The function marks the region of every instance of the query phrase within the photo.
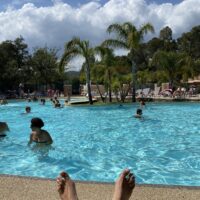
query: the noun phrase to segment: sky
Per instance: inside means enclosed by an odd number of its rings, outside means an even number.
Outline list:
[[[54,1],[50,0],[30,0],[0,0],[0,9],[3,10],[7,8],[9,6],[16,8],[20,8],[22,6],[26,3],[31,2],[38,7],[43,6],[52,6]],[[63,0],[62,2],[66,3],[74,7],[75,7],[86,4],[87,3],[92,1],[89,0]],[[148,3],[152,3],[154,2],[158,4],[166,3],[170,3],[175,4],[179,3],[183,0],[149,0],[145,1]],[[102,5],[106,4],[109,0],[95,0],[93,1],[98,2]]]
[[[132,22],[138,28],[143,24],[149,22],[155,27],[155,34],[147,35],[146,40],[147,40],[158,35],[160,30],[166,26],[168,26],[172,29],[174,38],[180,37],[183,32],[190,31],[193,26],[200,25],[200,0],[91,0],[93,1],[85,0],[0,0],[0,42],[7,40],[13,40],[20,35],[24,37],[25,41],[28,45],[30,50],[36,47],[43,47],[45,46],[59,48],[61,53],[65,43],[75,36],[77,36],[85,40],[89,40],[92,46],[98,45],[110,36],[106,32],[106,28],[113,23],[122,23],[128,21]],[[80,61],[79,59],[72,67],[78,68]]]

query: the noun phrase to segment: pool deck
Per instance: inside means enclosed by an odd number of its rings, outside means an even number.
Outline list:
[[[13,176],[8,176],[0,175],[0,199],[3,200],[59,200],[59,197],[57,193],[57,186],[55,181],[51,179],[44,179],[23,177]],[[170,186],[150,185],[137,185],[132,195],[131,200],[192,200],[198,200],[200,196],[200,187],[174,187]],[[85,182],[76,182],[76,186],[78,195],[80,200],[111,200],[114,186],[114,184],[97,183]]]
[[[89,104],[89,100],[86,98],[79,98],[77,97],[73,100],[68,102],[69,105],[83,104]],[[97,99],[93,99],[93,102],[97,102]]]

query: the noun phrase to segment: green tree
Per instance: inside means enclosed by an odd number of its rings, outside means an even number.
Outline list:
[[[189,77],[191,76],[193,70],[192,68],[191,59],[184,54],[173,52],[159,51],[155,53],[152,60],[152,64],[156,65],[158,68],[157,74],[159,78],[166,79],[170,84],[172,88],[176,83],[180,84],[180,81],[184,79],[185,80]]]
[[[190,56],[195,60],[200,58],[200,26],[195,26],[197,27],[193,27],[191,31],[186,33],[183,33],[181,37],[177,39],[178,43],[178,47],[179,51],[187,53]]]
[[[154,75],[149,69],[145,69],[145,70],[138,71],[137,75],[138,79],[138,83],[141,84],[141,87],[139,88],[143,88],[143,85],[147,84],[145,83],[150,83],[154,82]]]
[[[25,82],[26,76],[27,78],[29,74],[27,70],[29,68],[28,64],[29,56],[28,50],[28,46],[24,41],[23,37],[19,36],[21,37],[15,39],[14,41],[8,40],[5,41],[0,44],[0,85],[1,89],[5,90],[8,89],[17,89],[20,82]]]
[[[127,96],[130,91],[131,87],[132,74],[130,73],[131,67],[131,63],[127,56],[116,56],[115,59],[114,67],[112,69],[112,87],[116,97],[118,101],[120,101],[124,102]]]
[[[153,57],[154,53],[158,51],[159,50],[164,50],[164,41],[158,38],[155,37],[153,38],[147,42],[147,44],[146,48],[148,52],[148,57],[151,58]]]
[[[170,41],[172,40],[172,31],[170,27],[167,26],[165,27],[161,30],[160,29],[160,33],[159,37],[161,40]]]
[[[135,90],[136,86],[136,82],[137,78],[136,79],[137,67],[134,59],[134,55],[137,50],[139,47],[143,39],[144,35],[148,33],[149,32],[154,32],[154,30],[153,26],[149,23],[148,23],[144,25],[139,29],[137,29],[134,25],[129,22],[127,22],[121,25],[119,24],[114,24],[110,25],[107,29],[108,33],[116,33],[116,39],[110,39],[106,40],[103,44],[107,46],[110,46],[114,48],[123,48],[127,50],[129,50],[129,52],[128,56],[132,64],[132,101],[134,102],[136,101]]]
[[[53,49],[45,47],[43,48],[39,48],[35,49],[32,56],[31,61],[32,68],[33,78],[36,84],[43,84],[47,86],[49,84],[51,85],[56,79],[59,75],[58,65],[57,56],[57,50],[53,48]]]
[[[117,101],[125,102],[125,100],[131,88],[131,74],[121,74],[117,72],[115,72],[113,78],[112,87],[116,97]]]
[[[99,87],[99,84],[104,84],[105,87],[105,77],[106,67],[102,64],[98,62],[99,63],[95,63],[92,67],[91,69],[91,73],[92,83],[93,81],[96,85],[98,91],[101,98],[102,102],[105,102],[105,98],[102,93]]]
[[[13,43],[15,46],[17,66],[19,74],[19,81],[25,83],[29,80],[30,77],[29,76],[31,72],[30,63],[30,55],[28,51],[28,46],[25,42],[24,38],[21,36],[17,38],[16,38]]]
[[[7,41],[9,40],[2,42],[0,45],[0,81],[1,89],[3,90],[10,89],[14,89],[17,87],[18,83],[19,77],[16,53],[16,48],[13,42],[14,41]]]
[[[168,26],[164,27],[164,28],[160,30],[160,34],[159,37],[161,41],[162,39],[163,43],[163,50],[166,51],[176,51],[177,49],[177,44],[175,40],[173,40],[172,33],[172,29],[169,27]]]
[[[95,52],[96,51],[99,56],[100,54],[101,59],[101,63],[105,66],[105,72],[107,79],[108,86],[109,102],[112,102],[112,89],[111,85],[112,81],[111,79],[112,75],[112,71],[111,67],[113,66],[114,61],[114,57],[113,50],[108,48],[106,48],[102,46],[99,46],[95,48]]]
[[[90,72],[91,64],[94,60],[94,52],[93,48],[90,48],[89,43],[89,41],[81,41],[80,38],[75,37],[65,45],[65,50],[60,63],[61,68],[63,68],[68,64],[71,59],[77,56],[81,56],[84,57],[85,61],[84,67],[86,75],[86,81],[88,93],[89,101],[90,104],[94,104],[93,103],[91,92],[91,77]]]

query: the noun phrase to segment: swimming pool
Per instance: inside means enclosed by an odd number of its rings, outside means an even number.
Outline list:
[[[143,109],[144,120],[137,119],[132,117],[139,104],[130,105],[92,106],[66,107],[62,109],[54,109],[49,101],[44,107],[38,103],[14,102],[4,106],[0,106],[0,121],[7,121],[11,131],[9,132],[8,137],[0,139],[0,174],[7,174],[27,176],[55,178],[61,170],[67,170],[74,180],[113,182],[121,170],[127,167],[133,170],[136,175],[138,183],[200,186],[200,134],[199,123],[200,103],[148,103],[146,108]],[[44,129],[48,130],[52,136],[54,142],[51,148],[34,146],[28,147],[27,143],[29,139],[30,129],[30,120],[34,117],[41,117],[45,123]],[[22,115],[24,108],[28,105],[32,107],[32,113]]]

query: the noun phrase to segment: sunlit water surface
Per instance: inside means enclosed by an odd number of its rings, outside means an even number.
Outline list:
[[[129,168],[134,171],[138,183],[200,186],[200,130],[199,125],[200,103],[148,103],[146,108],[143,109],[144,117],[143,121],[132,117],[139,104],[129,105],[93,106],[66,107],[61,109],[54,109],[49,101],[44,107],[38,103],[14,102],[4,106],[0,106],[0,121],[6,121],[10,127],[10,131],[7,137],[0,139],[0,173],[25,176],[42,177],[55,178],[60,171],[64,170],[68,171],[72,178],[77,180],[94,181],[113,182],[122,169]],[[26,146],[29,139],[30,129],[30,120],[34,117],[39,117],[43,119],[45,123],[44,129],[48,130],[52,136],[54,142],[51,147],[33,145],[30,147]],[[31,105],[32,110],[32,114],[22,114],[26,105]]]

